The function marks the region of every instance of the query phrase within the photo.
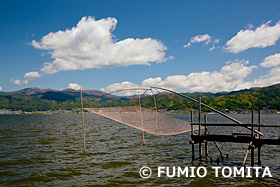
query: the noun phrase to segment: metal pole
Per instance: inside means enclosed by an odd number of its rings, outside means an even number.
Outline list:
[[[199,111],[199,123],[201,123],[201,97],[199,97],[198,109]],[[200,161],[202,158],[202,145],[203,144],[199,143],[199,155]],[[201,134],[201,125],[199,125],[199,137]]]
[[[81,101],[81,106],[82,120],[83,134],[83,138],[84,150],[84,154],[85,152],[85,137],[84,126],[84,122],[83,107],[82,92],[82,87],[80,87]]]

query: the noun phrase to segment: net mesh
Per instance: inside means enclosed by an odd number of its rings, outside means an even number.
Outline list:
[[[183,133],[191,131],[191,127],[190,123],[186,120],[187,116],[186,112],[191,110],[178,98],[177,99],[172,96],[162,92],[157,91],[156,93],[151,89],[136,88],[132,89],[124,89],[115,91],[105,94],[90,101],[86,105],[93,101],[98,101],[100,98],[110,94],[119,92],[124,91],[129,91],[135,94],[133,99],[128,102],[124,101],[120,101],[117,103],[111,102],[107,100],[98,103],[98,108],[84,108],[87,110],[113,120],[146,132],[151,134],[158,135],[174,135]],[[181,112],[183,108],[184,115],[171,115],[172,111],[173,101],[180,105],[179,106]],[[198,129],[198,126],[193,126],[193,130]],[[157,100],[159,105],[157,108]],[[168,108],[169,105],[172,108]],[[112,107],[117,106],[119,107]]]
[[[169,114],[160,113],[155,110],[151,109],[144,108],[139,106],[128,106],[124,107],[115,107],[93,108],[85,108],[92,112],[103,116],[127,125],[154,135],[174,135],[184,133],[190,131],[191,127],[190,123],[184,120],[175,117]]]

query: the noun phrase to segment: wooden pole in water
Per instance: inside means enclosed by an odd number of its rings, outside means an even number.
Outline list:
[[[157,135],[157,108],[155,96],[152,89],[150,89],[153,96],[155,107],[156,123],[156,137]]]
[[[138,90],[139,101],[140,113],[142,128],[142,133],[143,141],[143,145],[145,145],[144,132],[143,123],[142,112],[141,105],[141,101],[139,92]]]
[[[243,161],[241,167],[244,167],[246,163],[247,157],[252,144],[252,142],[250,142],[250,143],[247,150]]]
[[[81,106],[82,120],[83,134],[83,138],[84,150],[84,154],[85,152],[85,137],[84,126],[84,122],[83,107],[82,92],[82,87],[80,87],[81,102]]]
[[[199,106],[198,104],[199,114],[199,123],[201,123],[201,97],[199,97],[199,104],[198,102]],[[202,145],[203,144],[199,143],[199,155],[200,161],[202,158]],[[199,137],[201,134],[201,125],[199,125]]]
[[[191,110],[191,135],[193,135],[194,134],[193,129],[193,124],[192,126],[193,120],[193,110]],[[194,142],[192,145],[192,161],[196,160],[195,159],[194,148]]]
[[[261,166],[261,145],[259,145],[258,148],[258,165]],[[258,123],[261,124],[261,112],[259,109],[258,114]],[[258,131],[261,132],[261,127],[258,127]],[[258,138],[260,139],[261,138],[260,134]]]
[[[208,142],[205,142],[205,156],[207,159],[208,155]],[[205,113],[204,118],[204,123],[207,123],[207,116]],[[205,136],[207,132],[207,126],[205,126]]]
[[[252,122],[251,120],[252,124],[252,125],[251,129],[252,127],[251,131],[252,129],[251,133],[252,141],[254,137],[254,129],[253,131],[254,127],[253,125],[254,123],[254,110],[252,110],[252,120],[251,118]],[[251,166],[254,166],[254,149],[255,148],[251,147]]]

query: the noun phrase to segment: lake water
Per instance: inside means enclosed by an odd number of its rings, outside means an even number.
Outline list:
[[[234,177],[225,178],[221,176],[216,178],[210,167],[215,166],[228,167],[240,166],[244,158],[248,144],[218,143],[224,155],[228,154],[229,158],[218,164],[216,163],[219,153],[213,143],[209,142],[209,152],[208,163],[204,159],[200,162],[198,158],[192,163],[191,158],[190,132],[172,136],[157,136],[145,134],[146,147],[142,145],[142,132],[138,130],[95,114],[85,114],[86,150],[83,154],[83,147],[81,115],[0,115],[0,186],[96,186],[100,185],[113,186],[223,186],[231,185],[240,186],[280,186],[280,146],[266,145],[262,146],[262,164],[269,167],[272,177],[254,177],[250,178]],[[166,176],[157,177],[157,166],[174,167],[205,166],[208,172],[205,178],[178,177],[170,178]],[[234,132],[251,132],[241,127],[209,127],[212,134],[230,134]],[[261,128],[266,138],[280,138],[280,128]],[[262,115],[262,123],[271,124],[280,124],[280,115]],[[153,173],[149,179],[140,178],[139,170],[143,165],[151,168]],[[231,115],[244,123],[250,123],[250,115]],[[208,122],[224,122],[224,119],[216,115],[208,115]],[[247,160],[247,166],[250,166],[250,153]],[[196,144],[196,156],[198,156],[198,148]],[[186,115],[179,115],[179,117],[186,117]],[[214,161],[211,165],[210,158]]]

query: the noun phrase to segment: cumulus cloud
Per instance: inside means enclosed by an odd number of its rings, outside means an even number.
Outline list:
[[[267,75],[262,76],[259,78],[252,81],[245,82],[242,84],[238,85],[235,90],[246,89],[253,87],[262,87],[269,86],[274,84],[278,84],[280,81],[280,67],[276,67],[269,70]]]
[[[10,79],[10,82],[17,85],[21,85],[25,84],[25,85],[27,84],[35,78],[41,77],[42,75],[37,72],[29,72],[25,74],[24,77],[26,79],[22,79],[24,80],[14,78]]]
[[[80,90],[80,89],[82,86],[77,83],[69,83],[69,86],[68,84],[67,89],[69,89]]]
[[[100,90],[104,92],[110,92],[123,89],[135,88],[139,88],[139,85],[126,81],[125,82],[119,83],[115,83],[110,85],[106,87],[101,88]],[[119,94],[120,95],[133,95],[137,94],[137,91],[131,90],[127,91],[126,91]]]
[[[23,80],[19,79],[14,78],[10,79],[10,82],[17,85],[21,85],[25,84],[25,85],[29,83],[30,82],[26,79]]]
[[[208,45],[210,43],[211,39],[210,35],[206,34],[202,35],[198,35],[191,38],[190,42],[187,43],[189,44],[184,45],[184,48],[189,47],[193,46],[192,45],[192,43],[199,43],[204,42],[205,45]]]
[[[30,79],[35,78],[41,77],[41,75],[37,72],[28,72],[30,73],[26,73],[24,76],[24,78]]]
[[[278,52],[277,54],[266,57],[260,65],[261,66],[267,68],[271,68],[266,75],[262,76],[259,78],[257,78],[252,81],[245,82],[237,87],[236,90],[244,89],[254,87],[263,87],[271,85],[280,83],[280,55]]]
[[[112,33],[117,25],[117,20],[114,18],[109,18],[98,20],[92,17],[83,17],[75,27],[64,31],[52,32],[46,35],[38,42],[33,40],[31,45],[39,49],[48,50],[54,60],[51,62],[46,62],[40,70],[43,74],[53,74],[61,71],[78,70],[82,70],[94,68],[113,68],[121,66],[140,65],[150,65],[151,62],[155,62],[160,63],[166,61],[165,53],[166,47],[162,42],[151,38],[139,39],[129,38],[119,41],[117,41]]]
[[[104,19],[96,20],[92,17],[83,17],[75,27],[62,31],[52,32],[46,35],[39,41],[33,40],[31,44],[34,47],[38,49],[47,50],[53,60],[50,62],[45,62],[39,72],[30,72],[25,74],[25,79],[24,80],[13,78],[10,81],[15,84],[28,84],[28,82],[45,74],[53,74],[61,71],[82,70],[96,68],[113,68],[121,66],[140,65],[150,65],[151,62],[161,63],[174,57],[166,57],[165,52],[168,48],[160,41],[149,38],[140,39],[129,38],[119,41],[115,37],[112,33],[117,25],[117,19],[109,17]]]
[[[275,45],[277,40],[280,38],[280,22],[276,23],[273,27],[269,25],[271,21],[267,21],[269,22],[263,24],[259,27],[258,27],[254,30],[250,29],[254,27],[250,26],[248,29],[239,31],[236,36],[235,36],[228,41],[227,42],[225,46],[225,50],[232,53],[238,53],[246,50],[250,48],[264,48],[270,46]]]
[[[2,87],[0,85],[0,91],[2,91]]]
[[[245,78],[251,73],[254,68],[257,68],[257,66],[248,66],[249,61],[241,60],[241,61],[237,60],[232,62],[229,62],[218,71],[209,72],[207,71],[192,73],[188,75],[178,75],[168,76],[164,81],[159,77],[146,79],[138,86],[142,87],[147,88],[151,86],[155,86],[162,87],[174,90],[181,88],[194,92],[213,92],[230,91],[235,89],[239,85],[243,83]],[[120,85],[123,83],[116,83],[112,85]],[[107,87],[102,89],[107,92]],[[119,88],[113,86],[115,90]],[[128,83],[136,86],[134,83]],[[108,88],[111,87],[109,84]]]
[[[271,55],[265,58],[261,64],[260,65],[260,66],[268,68],[279,66],[280,66],[280,53],[276,53],[278,54]]]

